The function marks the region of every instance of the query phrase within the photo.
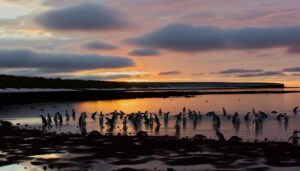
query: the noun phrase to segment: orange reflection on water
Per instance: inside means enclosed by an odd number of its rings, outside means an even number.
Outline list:
[[[34,158],[45,159],[56,159],[64,157],[63,156],[63,154],[44,154],[42,155],[38,155],[30,156]]]
[[[106,101],[95,101],[81,102],[74,105],[76,111],[83,112],[88,112],[103,111],[104,113],[108,113],[116,110],[120,111],[121,110],[127,113],[142,111],[142,112],[146,111],[157,113],[160,108],[165,112],[169,111],[171,114],[175,114],[179,113],[182,109],[184,107],[204,113],[211,111],[222,112],[222,108],[225,107],[228,111],[235,112],[242,112],[241,114],[252,110],[252,108],[266,112],[274,110],[283,111],[291,110],[291,108],[297,105],[297,98],[299,98],[298,94],[258,94],[256,95],[211,95],[197,96],[194,98],[155,98],[133,99],[116,100]]]
[[[170,112],[170,119],[167,126],[163,125],[164,120],[163,116],[158,116],[162,125],[157,133],[155,128],[145,128],[145,124],[142,125],[141,130],[145,130],[152,135],[175,135],[175,131],[174,127],[176,118],[172,117],[180,112],[185,107],[192,110],[199,111],[203,114],[211,111],[215,111],[220,116],[224,115],[222,109],[224,107],[229,115],[233,115],[235,111],[239,113],[242,121],[239,131],[235,130],[230,119],[221,117],[221,131],[227,137],[237,135],[250,140],[258,138],[262,139],[266,137],[273,139],[280,139],[285,140],[291,135],[294,130],[300,130],[299,124],[300,120],[300,115],[293,114],[292,110],[295,106],[299,106],[300,93],[288,93],[286,94],[245,94],[215,95],[208,95],[196,96],[192,98],[148,98],[132,99],[114,100],[90,101],[71,103],[36,104],[36,110],[29,109],[31,105],[25,105],[19,108],[12,107],[1,115],[11,121],[18,121],[22,124],[27,123],[31,125],[36,123],[41,124],[40,114],[44,115],[50,113],[52,117],[56,112],[61,112],[64,116],[65,110],[70,111],[73,107],[76,112],[76,120],[72,120],[62,126],[62,131],[78,132],[78,119],[81,112],[87,112],[87,127],[89,131],[96,130],[100,131],[105,134],[108,127],[105,123],[104,127],[101,131],[99,123],[99,115],[96,116],[96,120],[91,119],[91,113],[101,111],[105,114],[113,112],[114,110],[123,111],[127,114],[140,111],[142,112],[146,111],[157,114],[160,108],[165,112]],[[189,118],[186,130],[182,130],[181,136],[192,136],[199,133],[212,138],[215,136],[211,118],[204,116],[194,129],[193,122]],[[257,111],[265,111],[269,116],[265,123],[261,134],[256,135],[254,124],[246,124],[242,117],[248,112],[252,112],[253,107]],[[287,128],[277,121],[276,114],[270,114],[275,110],[279,113],[286,113],[290,116],[289,124]],[[114,134],[123,133],[122,118],[118,118],[116,127]],[[132,123],[128,122],[128,133],[136,134],[136,131],[133,127]],[[41,107],[45,111],[39,111]],[[55,126],[52,131],[56,130]]]

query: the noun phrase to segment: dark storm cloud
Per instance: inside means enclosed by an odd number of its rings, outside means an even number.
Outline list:
[[[168,71],[166,72],[161,72],[157,75],[177,75],[181,73],[178,71]]]
[[[279,71],[269,71],[260,73],[248,74],[243,74],[237,76],[239,77],[261,77],[276,76],[284,76],[284,73],[283,73]]]
[[[45,53],[24,49],[0,49],[0,68],[16,68],[16,69],[20,68],[37,69],[41,72],[47,73],[66,72],[70,72],[84,70],[88,70],[106,68],[117,68],[130,67],[135,65],[133,60],[125,57],[120,57],[104,56],[88,54],[79,54],[57,53]]]
[[[108,50],[117,49],[118,47],[114,45],[108,44],[103,42],[97,41],[92,41],[94,42],[90,42],[84,45],[85,48],[95,50]]]
[[[235,29],[233,28],[221,28],[209,26],[194,26],[186,24],[170,24],[137,38],[128,39],[123,42],[127,43],[134,44],[146,47],[159,48],[185,52],[194,51],[206,51],[210,50],[233,49],[260,49],[278,47],[300,47],[300,26],[280,27],[274,27],[262,28],[252,27]]]
[[[217,72],[217,74],[233,74],[248,73],[252,73],[261,72],[264,70],[260,69],[240,69],[236,68],[238,69],[233,68],[235,69],[230,69]]]
[[[102,30],[117,29],[125,27],[128,24],[121,13],[116,10],[108,8],[104,6],[94,3],[87,2],[81,3],[76,5],[58,9],[51,10],[47,12],[41,14],[34,19],[39,24],[47,28],[57,30]]]
[[[297,67],[293,68],[286,68],[281,71],[285,72],[300,72],[300,67]]]
[[[154,49],[136,49],[134,50],[130,52],[129,51],[129,55],[138,56],[155,56],[160,54],[159,51],[158,51]]]

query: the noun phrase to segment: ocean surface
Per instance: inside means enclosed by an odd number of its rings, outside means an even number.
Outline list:
[[[127,114],[138,111],[143,112],[147,111],[151,113],[157,114],[160,109],[164,112],[170,112],[168,125],[164,125],[163,115],[158,115],[161,123],[159,130],[154,123],[154,128],[147,127],[143,124],[140,130],[146,131],[151,135],[161,136],[166,135],[175,136],[175,124],[176,116],[184,108],[199,112],[204,116],[194,124],[192,120],[188,119],[186,128],[184,129],[181,121],[180,125],[181,127],[180,134],[181,137],[191,137],[197,134],[201,134],[213,139],[216,138],[212,122],[212,118],[206,115],[207,112],[215,111],[220,116],[221,120],[221,125],[220,130],[226,138],[236,135],[242,137],[246,141],[263,140],[265,139],[277,141],[287,141],[288,137],[291,136],[294,130],[300,130],[300,108],[298,114],[293,113],[293,108],[300,105],[300,93],[286,93],[284,94],[228,94],[200,95],[191,97],[157,98],[143,98],[133,99],[111,100],[88,101],[76,102],[42,103],[8,106],[0,108],[0,119],[11,121],[15,124],[19,123],[23,127],[27,124],[31,127],[39,128],[42,123],[40,115],[46,116],[48,113],[53,117],[56,112],[60,112],[64,116],[67,109],[70,115],[72,109],[76,110],[76,119],[74,120],[71,118],[69,122],[64,121],[62,126],[54,126],[48,131],[65,132],[79,132],[78,126],[78,119],[81,112],[87,112],[88,117],[87,122],[87,127],[88,131],[96,130],[105,134],[107,131],[107,125],[104,129],[100,129],[99,122],[99,115],[96,115],[96,120],[91,119],[91,114],[95,112],[103,112],[103,114],[107,114],[116,110],[125,112]],[[252,113],[253,109],[257,112],[261,111],[268,114],[268,118],[264,120],[262,129],[257,130],[252,122],[255,116],[251,114],[251,121],[247,123],[243,118],[248,111]],[[240,127],[234,127],[231,120],[223,116],[223,106],[229,115],[233,115],[237,111],[241,120]],[[283,125],[284,121],[279,122],[276,118],[279,113],[285,113],[289,116],[288,125]],[[119,118],[116,128],[113,132],[115,134],[124,134],[122,123],[122,119]],[[129,121],[128,125],[127,135],[135,135],[137,130],[134,130],[132,125]],[[243,89],[239,91],[251,91],[254,89]],[[278,114],[272,114],[271,111],[276,111]],[[300,90],[299,88],[294,88],[289,90]],[[284,89],[278,89],[279,92]],[[213,90],[216,91],[224,91],[222,90]]]

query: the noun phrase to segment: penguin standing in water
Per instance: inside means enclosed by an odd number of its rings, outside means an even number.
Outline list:
[[[299,131],[294,131],[292,136],[290,137],[289,137],[288,141],[292,140],[292,143],[296,145],[300,144],[299,143],[300,138],[298,137],[297,133],[299,133]]]
[[[182,113],[181,111],[180,113],[179,113],[176,115],[175,116],[177,121],[181,121]]]
[[[101,131],[104,127],[103,126],[104,120],[104,116],[102,112],[100,112],[100,116],[99,121],[100,129]]]
[[[123,120],[123,128],[127,127],[127,117],[124,117]]]
[[[284,114],[280,113],[276,118],[280,123],[282,117],[283,118],[286,116]]]
[[[156,125],[160,125],[160,122],[158,117],[157,116],[156,114],[155,116],[155,121]]]
[[[107,122],[109,129],[108,127],[108,132],[112,133],[114,129],[115,125],[115,122],[114,117],[110,118],[106,117],[105,120],[106,118]]]
[[[168,113],[164,113],[164,124],[166,128],[168,125],[169,113],[171,112],[166,112]]]
[[[183,113],[186,113],[186,107],[183,107]]]
[[[197,116],[200,121],[202,119],[202,115],[200,111],[198,111],[198,115]]]
[[[84,111],[83,114],[82,112],[79,118],[79,122],[78,120],[79,127],[82,127],[83,123],[84,117],[86,114]]]
[[[235,130],[237,134],[240,128],[240,121],[238,113],[236,112],[232,119],[233,127]]]
[[[193,130],[196,130],[197,128],[197,122],[198,124],[197,120],[198,121],[197,115],[190,115],[192,116],[193,126]]]
[[[221,122],[220,123],[220,119],[218,115],[214,114],[213,117],[213,127],[215,130],[219,130]]]
[[[52,120],[50,114],[48,112],[47,122],[48,126],[51,126],[52,122]]]
[[[124,117],[123,118],[123,124],[122,122],[123,126],[123,131],[124,135],[127,135],[127,130],[128,126],[127,128],[127,122],[128,120],[126,116]]]
[[[153,115],[154,114],[150,113],[149,122],[149,126],[151,131],[153,131],[153,127],[154,121]]]
[[[182,117],[183,125],[183,129],[185,130],[186,129],[187,117],[185,116],[185,112]]]
[[[248,113],[244,116],[244,122],[245,120],[247,130],[251,129],[250,128],[250,112],[246,112]]]
[[[42,115],[40,115],[40,116],[42,120],[43,128],[46,128],[47,126],[47,119]]]
[[[63,123],[63,119],[62,115],[58,112],[58,115],[59,125],[62,125]]]
[[[56,126],[57,126],[58,122],[58,117],[57,112],[54,116],[54,119],[53,119]]]
[[[227,112],[223,106],[223,117],[226,117],[227,116]]]
[[[68,122],[70,117],[69,112],[68,114],[68,110],[65,111],[66,122]]]
[[[93,114],[92,112],[91,118],[94,120],[96,120],[96,116],[98,112],[94,112]]]
[[[144,119],[144,123],[146,127],[147,130],[149,126],[149,119],[147,114],[145,113],[143,116]],[[166,124],[166,123],[165,122],[165,124]]]
[[[236,112],[233,117],[232,120],[233,124],[239,124],[240,121],[238,113]]]
[[[289,117],[286,115],[285,114],[284,121],[284,125],[286,131],[288,128]]]
[[[74,122],[76,118],[76,114],[74,109],[72,109],[72,116]]]
[[[255,116],[256,113],[255,108],[253,108],[252,111],[252,112]]]
[[[180,126],[179,121],[176,121],[174,128],[175,128],[175,136],[179,136],[180,134]]]
[[[87,134],[87,130],[86,127],[87,129],[86,124],[87,126],[86,120],[87,116],[86,113],[82,113],[79,119],[79,128],[81,132],[82,135],[86,135]]]
[[[293,111],[296,115],[298,112],[298,110],[299,106],[296,106],[293,110]]]
[[[245,115],[244,119],[246,122],[250,121],[250,112],[246,112],[248,113]]]
[[[253,120],[252,124],[255,124],[255,133],[257,137],[260,133],[262,133],[263,122],[262,119],[263,118],[257,117]]]
[[[163,115],[161,114],[163,113],[161,107],[159,110],[159,115]]]

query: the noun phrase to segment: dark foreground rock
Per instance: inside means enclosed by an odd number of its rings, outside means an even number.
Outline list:
[[[240,169],[245,170],[249,169],[262,170],[267,170],[271,168],[294,167],[300,167],[300,147],[298,146],[283,142],[261,142],[257,143],[249,142],[232,141],[220,142],[214,140],[188,139],[181,139],[166,136],[160,137],[144,136],[140,137],[128,136],[104,136],[95,132],[86,136],[82,136],[78,134],[64,134],[44,133],[39,130],[26,130],[13,127],[0,128],[0,167],[25,161],[31,161],[31,164],[44,169],[51,168],[49,169],[76,170],[88,170],[93,168],[99,161],[106,162],[111,165],[118,166],[126,165],[126,167],[115,170],[135,170],[134,166],[146,163],[150,161],[160,161],[166,166],[167,170],[176,170],[176,166],[195,166],[196,168],[208,164],[217,169],[227,169],[231,170]],[[67,157],[59,158],[33,158],[32,156],[44,154],[52,154],[57,153],[67,154]],[[160,170],[154,166],[153,168],[135,169],[137,170]]]

